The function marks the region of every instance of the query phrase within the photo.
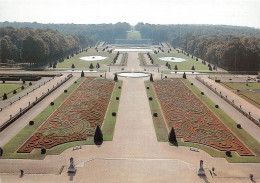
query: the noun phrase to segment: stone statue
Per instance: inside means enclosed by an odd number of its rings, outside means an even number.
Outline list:
[[[75,173],[76,172],[76,168],[74,164],[74,160],[71,156],[70,161],[70,165],[68,169],[68,173]]]
[[[204,169],[203,168],[203,160],[200,160],[200,168]]]
[[[203,167],[203,160],[200,160],[200,166],[198,170],[197,171],[197,175],[202,176],[206,175],[205,174],[205,171]]]

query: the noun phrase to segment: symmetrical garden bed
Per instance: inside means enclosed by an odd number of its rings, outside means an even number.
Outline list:
[[[237,137],[233,135],[229,129],[218,119],[212,111],[208,109],[202,101],[196,97],[182,81],[178,79],[173,80],[168,80],[156,81],[153,85],[161,106],[169,128],[174,127],[177,137],[182,138],[186,142],[191,142],[206,145],[221,151],[236,151],[239,155],[244,156],[250,156],[254,154],[244,145],[240,141]]]
[[[66,100],[46,121],[19,149],[18,152],[23,153],[29,153],[35,148],[44,148],[49,149],[57,145],[69,142],[86,140],[90,137],[94,135],[95,128],[97,125],[101,125],[104,119],[105,115],[114,86],[114,81],[99,79],[90,78],[86,78],[82,84],[69,96]]]

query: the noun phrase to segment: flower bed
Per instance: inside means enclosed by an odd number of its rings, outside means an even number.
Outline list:
[[[250,156],[254,154],[251,151],[241,143],[237,137],[233,135],[229,129],[216,117],[214,113],[210,111],[200,99],[196,97],[182,81],[178,79],[168,80],[157,81],[153,83],[153,85],[161,106],[169,128],[174,127],[177,137],[182,138],[185,142],[189,142],[198,143],[212,147],[221,151],[236,151],[239,155],[244,156]]]
[[[111,95],[113,91],[114,85],[114,81],[102,80],[103,79],[86,78],[84,82],[69,96],[66,100],[29,139],[18,151],[20,153],[29,153],[35,148],[44,148],[49,149],[57,145],[69,142],[87,140],[87,138],[93,136],[97,125],[102,125]]]

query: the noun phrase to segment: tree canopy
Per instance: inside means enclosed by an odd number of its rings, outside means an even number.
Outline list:
[[[190,54],[208,61],[214,65],[220,66],[227,70],[238,71],[258,71],[260,66],[260,30],[248,27],[228,26],[200,25],[161,25],[138,23],[135,27],[135,29],[141,32],[143,38],[147,39],[151,39],[155,42],[159,42],[166,41],[171,43],[174,47],[178,47]]]
[[[86,48],[89,44],[87,37],[82,35],[71,35],[63,34],[53,30],[47,29],[18,28],[8,27],[2,27],[0,30],[0,54],[1,62],[5,63],[11,60],[17,63],[26,63],[35,64],[39,66],[45,65],[63,57],[77,51],[82,48]]]

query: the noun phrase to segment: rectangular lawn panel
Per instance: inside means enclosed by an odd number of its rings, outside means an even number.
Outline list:
[[[62,62],[57,64],[56,68],[63,68],[72,69],[72,64],[74,64],[76,70],[77,69],[84,69],[89,70],[90,63],[92,63],[94,67],[94,69],[96,69],[96,65],[98,62],[100,66],[104,64],[108,64],[107,65],[111,64],[115,56],[115,54],[113,53],[104,52],[100,50],[99,52],[93,52],[87,51],[89,52],[83,52],[68,59],[66,59]],[[86,56],[98,56],[109,57],[104,60],[98,61],[86,61],[79,58],[84,57]]]
[[[235,151],[241,156],[253,156],[254,154],[229,130],[209,108],[179,79],[175,79],[171,80],[167,80],[155,81],[153,85],[169,128],[174,127],[177,138],[183,138],[184,142],[189,142],[201,144],[214,148],[221,151]]]
[[[127,31],[127,39],[132,40],[140,40],[141,38],[141,33],[138,31]]]
[[[86,78],[82,83],[66,100],[45,122],[18,150],[19,153],[29,153],[35,148],[43,148],[50,149],[55,146],[66,143],[70,142],[79,141],[84,141],[88,139],[93,137],[95,130],[97,125],[102,125],[109,102],[114,86],[115,82],[110,80],[99,79],[91,78]]]
[[[118,113],[118,108],[119,106],[121,93],[122,89],[117,88],[120,86],[122,88],[123,81],[119,81],[117,82],[116,83],[114,89],[107,112],[102,129],[103,135],[103,139],[107,141],[112,141],[113,139],[114,132],[115,128],[116,120],[117,118],[116,117],[111,115],[113,111],[114,112]],[[119,100],[116,100],[116,97],[119,97]]]
[[[196,67],[195,68],[195,71],[209,71],[209,69],[207,65],[204,65],[200,62],[202,61],[197,61],[188,56],[182,54],[175,51],[171,51],[170,53],[163,52],[160,52],[156,54],[151,54],[154,60],[154,64],[159,65],[165,65],[167,62],[168,61],[163,61],[158,58],[163,57],[174,57],[183,58],[187,61],[181,62],[168,62],[171,66],[171,69],[173,72],[176,64],[178,68],[177,72],[179,70],[191,70],[192,66]]]
[[[154,112],[158,114],[158,117],[153,117],[153,122],[156,134],[157,140],[160,142],[167,142],[168,140],[168,133],[167,128],[165,122],[165,121],[161,112],[160,105],[158,105],[158,101],[156,100],[156,96],[152,87],[153,87],[152,83],[149,81],[145,81],[145,85],[146,89],[147,97],[151,97],[155,100],[149,100],[150,109],[151,113],[152,116]],[[149,89],[146,88],[149,87]]]

